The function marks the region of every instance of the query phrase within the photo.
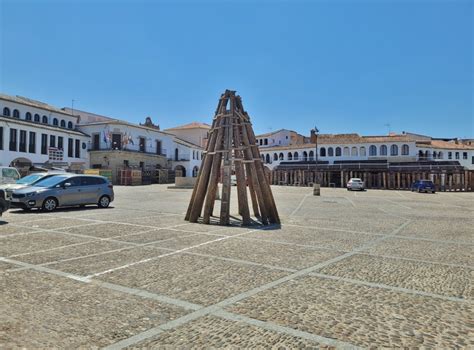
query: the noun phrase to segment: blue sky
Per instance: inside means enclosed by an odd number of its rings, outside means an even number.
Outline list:
[[[60,107],[69,106],[74,98],[76,108],[137,122],[149,115],[164,128],[193,121],[211,122],[220,93],[227,88],[238,90],[258,134],[286,127],[305,134],[315,125],[324,133],[357,132],[364,135],[388,133],[388,123],[392,131],[410,131],[441,137],[473,137],[473,2],[460,0],[380,1],[138,1],[45,1],[1,0],[0,90],[7,94],[31,97]]]

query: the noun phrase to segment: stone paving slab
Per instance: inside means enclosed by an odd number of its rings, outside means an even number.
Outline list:
[[[338,250],[350,250],[381,237],[377,235],[358,233],[344,232],[306,227],[283,225],[282,230],[263,231],[253,232],[244,236],[247,238],[253,238],[271,241],[278,241],[296,244],[300,244]]]
[[[28,233],[37,232],[39,231],[35,231],[30,228],[26,227],[19,227],[6,224],[4,225],[0,225],[0,243],[1,245],[1,240],[3,236],[6,236],[15,234]]]
[[[376,234],[388,234],[408,220],[402,218],[392,217],[382,213],[377,213],[374,208],[372,211],[376,213],[371,216],[377,215],[377,219],[371,218],[356,217],[352,218],[344,217],[342,213],[339,213],[332,218],[326,217],[319,217],[311,216],[302,218],[295,216],[288,219],[288,220],[283,223],[305,226],[313,228],[327,228],[352,231],[362,232]]]
[[[79,225],[86,225],[90,223],[90,222],[83,220],[78,219],[60,218],[51,218],[53,219],[42,220],[38,220],[34,221],[28,226],[34,229],[61,229],[67,227]],[[25,225],[26,223],[21,224]]]
[[[417,259],[433,262],[436,262],[469,266],[474,266],[474,250],[472,245],[466,245],[458,243],[442,243],[419,240],[414,240],[399,238],[390,238],[382,242],[376,244],[366,251],[370,253],[398,257]]]
[[[404,260],[363,255],[355,255],[317,271],[320,273],[335,276],[383,284],[442,295],[461,298],[474,299],[474,269],[440,265],[433,263],[424,263]]]
[[[460,219],[450,221],[439,219],[418,219],[413,221],[397,234],[412,237],[445,240],[456,242],[469,242],[473,243],[474,231],[474,219],[470,218]]]
[[[151,230],[148,228],[134,225],[115,223],[95,223],[88,221],[87,223],[91,225],[78,227],[62,229],[61,231],[75,234],[79,234],[93,237],[102,238],[106,238],[125,235],[136,233],[144,231]]]
[[[18,256],[14,259],[32,264],[41,264],[53,262],[58,260],[75,258],[92,254],[100,253],[112,250],[130,247],[129,244],[107,241],[101,241],[95,240],[90,242],[78,245],[69,246],[52,250]]]
[[[154,246],[171,249],[176,250],[193,247],[200,244],[213,241],[220,238],[220,237],[212,235],[198,234],[199,233],[193,234],[188,233],[187,235],[176,236],[175,238],[168,240],[160,242],[155,243]]]
[[[34,232],[30,234],[9,237],[5,237],[0,240],[0,255],[5,257],[28,252],[32,252],[71,244],[86,242],[87,238],[84,238],[67,235],[60,233],[38,232]]]
[[[335,257],[343,254],[343,252],[320,250],[316,248],[303,247],[273,243],[269,241],[265,243],[244,239],[231,239],[199,247],[190,251],[193,253],[199,253],[235,259],[239,259],[261,264],[265,264],[284,268],[301,269]]]
[[[148,243],[163,240],[184,236],[192,234],[192,233],[177,231],[178,230],[160,229],[156,229],[151,231],[143,233],[130,234],[122,237],[117,237],[116,240],[127,242],[137,243],[141,244],[142,243]],[[148,230],[145,227],[144,230]]]
[[[152,258],[169,252],[169,251],[150,246],[143,246],[114,252],[106,253],[94,256],[81,258],[69,261],[55,263],[47,266],[49,267],[58,270],[83,276],[87,276],[92,274],[97,273],[145,259]]]
[[[167,227],[175,225],[186,224],[187,222],[185,221],[183,216],[167,215],[154,214],[150,213],[149,216],[145,217],[146,213],[142,213],[140,218],[132,217],[134,218],[128,218],[127,221],[129,223],[143,225],[160,228],[163,227]]]
[[[210,305],[231,296],[287,275],[288,273],[255,266],[249,266],[236,263],[209,258],[182,254],[177,254],[115,271],[98,277],[102,280],[135,288],[145,289],[149,291],[204,305]]]
[[[257,349],[261,349],[270,348],[269,343],[273,349],[326,349],[330,348],[314,342],[297,337],[279,333],[246,324],[241,322],[225,320],[214,316],[206,316],[188,323],[174,330],[165,332],[159,335],[156,339],[139,343],[135,346],[127,349],[137,348],[156,349]]]
[[[96,348],[108,345],[184,315],[183,309],[154,301],[117,292],[98,287],[92,284],[85,284],[61,277],[29,270],[10,273],[3,273],[0,279],[0,290],[2,290],[2,301],[0,305],[1,324],[0,331],[0,343],[5,349],[18,348],[62,348],[66,349],[81,348]]]
[[[7,270],[12,269],[17,267],[17,265],[11,264],[6,262],[0,261],[0,272],[6,271]]]
[[[473,304],[448,301],[357,285],[315,277],[304,277],[258,294],[228,308],[229,311],[319,335],[344,341],[361,347],[387,347],[391,348],[412,347],[450,348],[474,346],[474,339],[468,337],[473,333],[472,316],[474,309]]]

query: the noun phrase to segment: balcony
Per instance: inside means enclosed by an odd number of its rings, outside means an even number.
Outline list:
[[[190,161],[190,154],[175,154],[175,156],[173,157],[168,157],[168,160],[171,161]]]
[[[149,150],[147,151],[135,149],[126,148],[122,148],[100,147],[95,147],[92,145],[90,143],[87,149],[90,152],[98,151],[105,152],[123,152],[138,153],[158,156],[167,157],[167,150],[165,149],[161,149],[161,152],[157,153],[156,150]]]

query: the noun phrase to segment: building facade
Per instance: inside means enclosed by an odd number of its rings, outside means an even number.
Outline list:
[[[144,124],[136,124],[88,112],[66,108],[61,109],[25,97],[0,95],[0,166],[15,166],[26,173],[31,166],[51,168],[57,167],[70,171],[81,171],[91,168],[112,170],[113,178],[115,182],[118,169],[124,168],[155,169],[169,170],[176,176],[196,177],[200,166],[203,152],[203,148],[189,141],[181,139],[174,134],[162,131],[147,118]]]
[[[13,97],[0,94],[0,166],[15,166],[21,170],[35,165],[56,167],[73,170],[80,170],[89,166],[89,154],[87,150],[87,144],[90,137],[77,128],[77,117],[49,105],[23,97]]]
[[[272,184],[309,185],[317,181],[325,186],[344,187],[350,177],[361,177],[371,188],[408,188],[413,180],[423,178],[434,180],[440,189],[451,188],[474,189],[474,144],[469,140],[447,139],[437,139],[427,136],[408,133],[396,134],[392,133],[386,136],[361,136],[357,134],[329,134],[315,135],[313,131],[307,141],[280,146],[267,146],[258,144],[263,162],[270,172]],[[286,136],[280,140],[276,139],[275,144],[286,142]],[[258,135],[257,139],[262,139],[262,135]]]

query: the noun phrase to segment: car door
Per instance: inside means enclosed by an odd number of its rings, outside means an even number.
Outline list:
[[[58,199],[61,206],[65,206],[83,204],[83,199],[81,187],[81,180],[79,176],[75,176],[67,179],[63,181],[62,186],[59,191]]]
[[[90,176],[82,176],[81,179],[81,190],[83,197],[83,204],[94,204],[98,202],[98,198],[101,190],[101,186],[102,182],[100,178]]]

